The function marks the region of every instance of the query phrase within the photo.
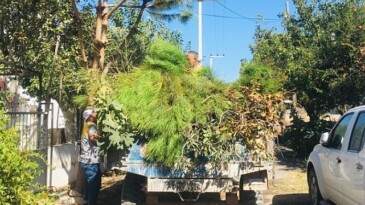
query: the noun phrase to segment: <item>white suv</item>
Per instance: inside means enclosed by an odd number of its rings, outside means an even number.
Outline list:
[[[310,155],[307,164],[307,176],[312,205],[318,205],[330,201],[340,205],[365,205],[365,173],[364,169],[365,161],[365,151],[364,147],[365,137],[365,106],[360,106],[349,110],[343,115],[329,133],[323,133],[320,139],[320,144],[316,145]]]

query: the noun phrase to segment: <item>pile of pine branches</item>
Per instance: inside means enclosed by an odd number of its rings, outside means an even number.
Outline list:
[[[261,94],[256,87],[249,88],[238,86],[234,87],[214,79],[211,75],[193,76],[185,72],[188,66],[185,54],[179,47],[158,39],[150,48],[149,53],[142,66],[136,69],[131,73],[124,73],[113,77],[111,85],[113,102],[118,102],[121,111],[128,119],[128,127],[131,127],[140,134],[128,136],[134,138],[143,137],[148,142],[146,156],[148,160],[170,166],[188,167],[198,163],[203,159],[209,162],[218,163],[229,160],[238,156],[234,148],[237,143],[244,145],[246,149],[260,157],[265,158],[270,157],[266,149],[266,144],[279,134],[281,125],[280,111],[282,104],[282,99],[279,95]]]

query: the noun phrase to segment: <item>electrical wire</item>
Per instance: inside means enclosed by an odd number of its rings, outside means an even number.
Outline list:
[[[267,18],[269,19],[254,18],[246,17],[240,14],[229,8],[223,4],[218,1],[219,0],[214,0],[215,2],[225,9],[238,16],[239,17],[241,18],[239,19],[244,19],[252,21],[275,21],[275,22],[280,20],[281,19],[277,19]]]
[[[272,20],[265,19],[265,20],[258,18],[253,18],[249,19],[240,17],[227,16],[221,15],[207,14],[203,14],[201,15],[212,17],[223,18],[230,19],[247,20],[253,21],[255,22],[260,21],[268,23],[274,23],[280,21],[280,19],[275,19],[277,20],[272,19]]]

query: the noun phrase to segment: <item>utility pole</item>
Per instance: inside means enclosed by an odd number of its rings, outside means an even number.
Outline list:
[[[203,54],[202,43],[202,4],[203,0],[198,0],[198,61],[201,65],[202,63]]]
[[[288,18],[290,13],[289,8],[289,3],[290,2],[286,1],[285,8],[285,12],[284,17],[287,18]]]
[[[209,58],[210,58],[210,67],[211,71],[213,68],[213,58],[216,58],[225,57],[223,53],[223,55],[216,54],[218,55],[213,55],[211,54]]]

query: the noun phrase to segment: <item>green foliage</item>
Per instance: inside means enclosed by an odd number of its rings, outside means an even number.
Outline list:
[[[154,70],[139,70],[133,73],[120,75],[116,84],[119,88],[117,94],[119,102],[125,106],[127,116],[130,117],[132,125],[137,129],[149,134],[151,140],[148,147],[148,157],[152,160],[174,163],[174,159],[180,154],[183,141],[182,134],[189,127],[191,122],[196,122],[203,123],[207,121],[207,114],[211,112],[222,113],[223,108],[229,103],[222,97],[222,90],[206,80],[186,75],[179,75],[169,74]],[[166,144],[172,146],[165,146]]]
[[[200,159],[205,158],[211,163],[218,164],[225,160],[229,160],[236,155],[234,147],[236,142],[243,143],[248,149],[256,151],[258,156],[264,158],[268,157],[265,143],[278,133],[278,127],[280,127],[280,118],[278,114],[280,99],[269,94],[265,95],[257,93],[258,87],[250,89],[241,87],[238,89],[234,89],[216,80],[205,77],[196,77],[181,72],[186,64],[186,58],[170,58],[160,53],[153,58],[154,62],[164,62],[157,65],[150,63],[152,58],[147,58],[146,62],[142,68],[130,73],[120,74],[113,82],[113,90],[117,91],[111,96],[116,96],[118,102],[123,106],[124,114],[128,117],[133,128],[145,134],[149,141],[146,155],[149,160],[171,166],[176,166],[182,168],[191,167],[195,164],[201,163]],[[183,56],[181,49],[158,40],[150,47],[155,48],[161,47],[175,49],[175,51],[168,51],[167,54],[172,55]],[[180,71],[178,67],[172,69],[159,67],[162,65],[180,65]]]
[[[1,137],[0,146],[0,204],[8,205],[19,204],[51,204],[52,201],[45,192],[44,188],[34,185],[33,179],[40,174],[37,162],[33,160],[40,157],[39,155],[33,152],[21,152],[19,148],[18,139],[18,132],[15,130],[6,128],[7,117],[0,110],[0,139]],[[36,190],[39,194],[34,194],[31,188]]]
[[[335,1],[312,1],[309,3],[305,0],[294,0],[298,16],[292,16],[288,15],[284,17],[284,25],[286,33],[278,34],[271,30],[263,30],[259,28],[256,33],[256,44],[252,46],[255,61],[260,62],[273,68],[278,69],[283,71],[287,77],[285,88],[295,92],[298,98],[298,102],[304,107],[310,117],[317,119],[319,116],[333,108],[341,108],[347,105],[354,106],[360,104],[364,98],[364,84],[359,82],[363,82],[365,78],[363,70],[365,37],[363,27],[365,20],[365,9],[363,1],[357,0]]]
[[[281,91],[283,88],[283,83],[285,78],[281,75],[280,75],[279,71],[271,69],[267,66],[258,63],[250,62],[251,63],[246,63],[241,66],[240,73],[240,77],[238,80],[237,84],[250,87],[253,86],[253,83],[258,83],[261,85],[262,91],[260,92],[267,93],[275,93]]]
[[[114,84],[118,101],[122,104],[134,128],[148,134],[150,139],[147,157],[152,160],[172,165],[181,153],[181,148],[184,142],[182,133],[189,128],[190,124],[194,122],[203,123],[207,122],[207,115],[212,112],[220,114],[228,104],[222,94],[223,89],[217,86],[208,80],[191,76],[183,73],[184,69],[187,64],[186,58],[182,50],[178,47],[160,40],[156,40],[150,47],[148,56],[143,64],[143,68],[128,74],[120,74]]]
[[[330,130],[334,126],[334,122],[327,121],[321,120],[315,121],[305,122],[301,120],[294,116],[293,124],[288,127],[284,135],[280,139],[282,143],[296,151],[297,154],[305,158],[308,157],[314,146],[318,144],[321,134],[326,131]]]
[[[186,56],[178,46],[170,43],[161,39],[157,39],[148,49],[148,53],[144,61],[144,64],[147,69],[157,69],[163,72],[177,73],[182,74],[184,73],[184,69],[187,65]]]
[[[94,38],[93,34],[95,23],[95,2],[76,1],[80,16],[80,20],[75,17],[70,1],[41,0],[36,2],[25,0],[20,2],[8,1],[3,2],[0,6],[0,22],[1,26],[0,53],[1,59],[8,64],[6,72],[22,73],[22,83],[33,96],[41,94],[43,98],[46,96],[45,91],[49,88],[51,97],[58,100],[63,110],[71,110],[80,105],[80,100],[74,100],[75,95],[87,95],[87,89],[84,88],[83,79],[78,78],[78,71],[86,69],[81,62],[79,40],[83,42],[89,68],[94,57]],[[159,36],[165,39],[171,39],[178,43],[182,43],[181,34],[177,32],[171,32],[163,25],[159,19],[149,18],[142,18],[140,22],[136,24],[140,11],[150,10],[160,13],[177,6],[184,6],[181,1],[160,1],[154,7],[142,8],[137,8],[122,7],[112,15],[108,29],[108,42],[106,50],[105,63],[110,66],[109,73],[120,72],[128,72],[141,63],[146,53],[146,49],[154,37]],[[128,39],[128,44],[121,49],[121,44],[133,29],[137,29],[132,38]],[[143,2],[136,0],[128,0],[125,5],[134,6],[139,5]],[[82,39],[79,39],[78,27],[81,26],[82,34]],[[59,48],[56,56],[55,47],[59,41]],[[148,4],[149,1],[142,1]]]
[[[185,170],[189,170],[201,165],[203,159],[211,165],[219,169],[226,169],[224,165],[232,159],[242,158],[243,154],[251,154],[252,158],[264,160],[272,157],[272,153],[268,152],[267,145],[282,131],[282,123],[280,113],[283,98],[279,95],[259,94],[260,87],[249,87],[229,88],[224,91],[223,95],[229,103],[229,107],[224,112],[219,115],[213,111],[206,116],[207,121],[202,123],[192,123],[188,130],[184,131],[184,139],[183,154],[175,162],[175,166]],[[237,144],[245,146],[244,153],[242,151]]]
[[[146,2],[153,2],[153,6],[151,7],[149,12],[151,16],[156,17],[154,18],[162,19],[167,21],[171,21],[175,19],[179,20],[180,22],[185,23],[192,17],[191,7],[190,2],[191,4],[192,0],[168,0],[170,1],[162,0],[155,1],[151,0],[147,0]],[[163,13],[163,11],[169,11],[175,9],[175,12],[177,11],[177,8],[180,8],[179,13]],[[184,10],[181,9],[183,6],[186,7]]]
[[[261,158],[269,157],[266,151],[266,143],[276,136],[280,127],[279,110],[280,98],[267,94],[259,94],[259,87],[245,88],[241,87],[233,88],[215,79],[208,70],[204,71],[202,76],[197,77],[183,72],[187,62],[183,51],[176,45],[158,39],[150,45],[148,56],[141,66],[128,73],[123,73],[98,79],[98,71],[81,72],[76,76],[87,92],[94,100],[93,107],[97,109],[99,117],[98,122],[103,132],[102,146],[106,148],[128,148],[134,139],[147,138],[148,142],[146,158],[154,162],[185,169],[199,164],[202,158],[219,167],[222,163],[236,157],[235,143],[242,143],[257,156]],[[85,97],[80,97],[77,101],[82,105],[87,103]]]
[[[102,139],[99,141],[103,152],[110,148],[117,149],[121,149],[126,148],[131,146],[134,140],[135,136],[140,133],[133,130],[128,117],[124,114],[125,112],[123,107],[115,98],[111,97],[111,91],[108,86],[103,85],[99,90],[95,98],[95,105],[98,109],[97,110],[99,123],[98,123],[102,131]]]

